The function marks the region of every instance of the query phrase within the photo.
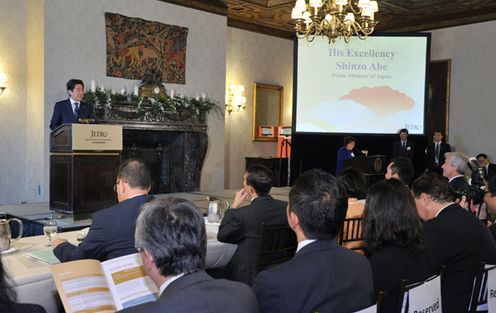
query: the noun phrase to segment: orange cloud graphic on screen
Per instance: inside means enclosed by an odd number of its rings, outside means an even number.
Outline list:
[[[365,87],[351,90],[348,94],[341,97],[340,100],[351,100],[368,108],[378,115],[382,116],[403,111],[408,110],[414,107],[415,101],[410,97],[405,94],[395,90],[388,86],[382,86],[378,87],[371,87],[373,88]]]

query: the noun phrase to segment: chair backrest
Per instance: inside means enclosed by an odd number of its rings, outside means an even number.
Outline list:
[[[420,312],[424,309],[429,308],[429,312],[436,313],[442,313],[441,292],[441,273],[424,281],[407,285],[405,280],[402,280],[400,286],[396,312],[399,313]]]
[[[474,280],[472,292],[468,310],[469,313],[478,312],[487,312],[488,308],[488,274],[490,270],[496,268],[496,265],[489,265],[481,262]]]
[[[354,313],[381,313],[383,300],[384,300],[384,295],[385,295],[383,291],[379,291],[377,297],[377,303],[371,306],[356,312]]]
[[[267,225],[263,223],[261,228],[260,247],[257,268],[257,272],[267,269],[290,259],[294,256],[297,246],[296,235],[287,224],[279,225]]]
[[[353,218],[347,218],[345,219],[339,235],[338,241],[340,245],[348,248],[354,250],[363,250],[363,236],[362,225],[363,219],[360,217],[355,217]]]

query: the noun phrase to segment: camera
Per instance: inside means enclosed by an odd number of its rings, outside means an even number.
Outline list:
[[[483,168],[477,159],[473,157],[471,157],[467,163],[468,168],[469,168],[472,173],[471,178],[471,185],[480,187],[485,185],[483,170]]]
[[[468,185],[465,189],[457,191],[455,191],[455,197],[456,199],[460,199],[464,196],[466,197],[467,203],[480,204],[483,202],[484,195],[484,191],[479,188],[478,186]]]

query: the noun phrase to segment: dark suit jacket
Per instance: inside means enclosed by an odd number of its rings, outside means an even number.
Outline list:
[[[496,174],[496,164],[490,163],[489,163],[486,169],[487,174],[484,178],[486,179]]]
[[[96,259],[102,261],[138,252],[134,247],[134,237],[136,222],[141,206],[146,202],[152,199],[152,196],[140,195],[121,202],[111,207],[97,212],[93,214],[91,226],[87,236],[79,246],[75,246],[67,242],[62,243],[54,249],[55,256],[62,262],[64,262],[81,259]]]
[[[443,311],[453,313],[466,313],[473,284],[473,280],[476,274],[480,262],[485,262],[491,264],[496,264],[496,244],[486,226],[471,213],[463,209],[457,204],[451,204],[439,213],[437,217],[424,222],[425,240],[431,265],[434,272],[438,272],[441,265],[447,265],[442,290],[442,302]]]
[[[454,191],[457,192],[465,190],[468,186],[469,185],[467,181],[464,176],[460,176],[455,178],[449,182],[450,187],[453,188]]]
[[[256,268],[260,246],[261,224],[287,224],[286,208],[288,203],[274,199],[269,195],[264,195],[254,199],[250,205],[234,209],[229,209],[226,213],[219,228],[217,236],[219,241],[238,245],[237,250],[225,268],[225,275],[227,279],[244,282],[251,285],[256,273]]]
[[[401,141],[397,141],[393,143],[392,154],[393,158],[396,157],[403,157],[410,158],[412,161],[414,156],[415,147],[414,143],[408,140],[407,140],[405,149],[404,150],[401,146]]]
[[[17,313],[46,313],[46,311],[41,305],[35,304],[18,303],[6,304],[1,304],[0,302],[0,312]]]
[[[440,150],[438,160],[439,161],[436,165],[435,160],[435,144],[434,142],[430,142],[427,146],[425,164],[426,168],[439,173],[442,174],[442,171],[441,167],[444,163],[445,161],[445,153],[450,152],[451,152],[451,147],[448,143],[441,142],[440,146]]]
[[[220,312],[233,313],[258,313],[258,307],[255,296],[251,288],[241,283],[220,279],[213,279],[202,270],[185,275],[172,282],[155,302],[144,304],[119,311],[129,313],[146,313],[179,312],[210,313]]]
[[[369,258],[372,270],[374,283],[375,295],[380,291],[385,291],[384,300],[381,313],[392,313],[396,312],[396,308],[400,283],[403,279],[407,280],[408,284],[423,281],[434,274],[431,270],[425,251],[416,254],[412,249],[408,248],[390,245],[384,248]]]
[[[254,281],[253,288],[257,297],[261,313],[267,312],[274,313],[307,313],[316,311],[338,313],[350,313],[367,307],[372,304],[373,288],[371,268],[366,258],[362,255],[342,247],[334,240],[323,240],[311,243],[298,251],[293,259],[280,265],[258,274]]]
[[[60,101],[56,103],[54,109],[50,124],[50,129],[53,130],[59,126],[66,123],[78,123],[78,119],[96,119],[91,105],[81,101],[79,107],[78,117],[76,118],[73,112],[72,105],[69,99],[65,99],[67,100]]]

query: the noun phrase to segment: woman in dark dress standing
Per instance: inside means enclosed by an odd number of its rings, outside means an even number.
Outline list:
[[[338,149],[337,153],[336,174],[338,176],[343,169],[344,167],[344,161],[355,157],[354,151],[355,145],[355,140],[354,138],[350,136],[346,136],[343,140],[344,141],[344,145]]]
[[[409,284],[425,280],[432,275],[429,269],[429,264],[426,256],[423,252],[422,238],[423,226],[417,212],[413,196],[407,186],[396,178],[377,182],[369,189],[366,200],[363,231],[366,251],[372,268],[375,292],[384,291],[385,294],[382,313],[395,312],[400,283],[404,278]]]
[[[16,296],[15,290],[9,284],[7,280],[6,274],[4,270],[2,262],[0,257],[0,312],[11,313],[46,313],[45,309],[41,306],[36,304],[32,304],[18,303],[15,302]]]

